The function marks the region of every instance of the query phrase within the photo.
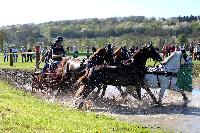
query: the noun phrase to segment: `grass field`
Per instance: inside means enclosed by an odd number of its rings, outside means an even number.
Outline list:
[[[46,133],[74,133],[72,132],[81,133],[105,133],[110,132],[117,133],[117,132],[121,133],[132,132],[139,133],[146,132],[144,133],[151,132],[164,132],[164,130],[162,129],[149,128],[122,122],[119,121],[112,117],[107,116],[95,113],[76,110],[69,108],[56,104],[48,103],[29,94],[15,88],[9,85],[2,81],[0,81],[0,132],[5,133],[9,132],[10,133],[25,133],[29,132]]]

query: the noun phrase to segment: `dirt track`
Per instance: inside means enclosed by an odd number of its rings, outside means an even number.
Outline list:
[[[148,126],[170,128],[168,129],[173,129],[178,132],[183,131],[181,132],[188,133],[196,133],[200,132],[200,90],[199,92],[200,86],[200,78],[194,78],[193,81],[193,87],[195,88],[192,93],[187,93],[187,95],[191,101],[189,102],[187,107],[182,106],[183,104],[181,95],[172,91],[167,91],[167,92],[163,101],[164,105],[161,107],[156,107],[149,102],[151,98],[147,97],[140,102],[130,97],[127,97],[128,100],[122,100],[119,94],[118,90],[111,86],[107,90],[106,97],[105,95],[104,99],[99,98],[96,101],[92,102],[93,106],[92,105],[91,110],[108,114],[114,116],[123,121],[134,123],[139,123]],[[15,71],[0,70],[0,76],[10,81],[14,85],[20,88],[22,88],[26,91],[30,91],[31,87],[30,88],[31,78],[31,72]],[[55,98],[55,94],[45,95],[41,93],[38,93],[37,96],[51,102],[59,102],[65,105],[70,106],[74,104],[70,94],[63,93],[59,97]],[[155,91],[155,96],[158,93]]]

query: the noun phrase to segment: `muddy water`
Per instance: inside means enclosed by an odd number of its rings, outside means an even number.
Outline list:
[[[188,98],[189,96],[190,101],[187,106],[188,107],[183,106],[182,96],[178,93],[173,91],[166,91],[165,95],[163,99],[163,107],[155,107],[148,96],[143,97],[143,101],[140,102],[129,95],[124,99],[122,99],[120,93],[116,88],[112,86],[108,86],[105,97],[103,98],[99,98],[93,102],[92,109],[90,109],[97,112],[104,113],[114,116],[120,120],[132,123],[138,123],[148,127],[159,128],[161,127],[165,129],[171,129],[176,132],[191,133],[200,133],[200,90],[198,86],[194,83],[195,88],[192,93],[187,93]],[[73,98],[73,94],[68,93],[56,98],[54,94],[48,95],[43,95],[43,98],[51,102],[59,102],[65,105],[69,106],[73,106],[74,104]],[[158,97],[159,89],[151,91]],[[143,89],[142,94],[146,95]]]
[[[191,93],[187,92],[187,96],[188,96],[190,101],[187,106],[188,107],[182,106],[185,104],[183,103],[181,94],[178,93],[173,91],[167,91],[163,99],[163,106],[161,107],[157,107],[152,104],[148,104],[150,99],[150,98],[143,99],[143,102],[141,103],[133,99],[132,100],[131,102],[124,104],[124,106],[120,106],[120,110],[119,108],[112,107],[114,108],[108,111],[112,115],[123,121],[125,121],[133,123],[138,123],[147,126],[152,127],[160,127],[169,129],[173,129],[175,132],[192,133],[199,133],[200,131],[200,90],[198,86],[200,80],[198,80],[198,82],[193,83],[195,88]],[[107,93],[106,97],[113,96],[120,97],[119,91],[114,89],[116,88],[110,86],[108,90],[107,88]],[[156,91],[152,90],[156,96],[158,96],[158,92],[159,90]],[[131,98],[129,96],[129,102]],[[143,90],[143,94],[145,93]]]

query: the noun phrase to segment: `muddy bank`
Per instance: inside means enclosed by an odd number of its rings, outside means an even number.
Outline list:
[[[32,76],[33,72],[31,71],[26,71],[15,69],[0,69],[0,78],[6,81],[10,84],[11,84],[19,88],[21,88],[26,91],[30,91],[30,89],[32,81]]]

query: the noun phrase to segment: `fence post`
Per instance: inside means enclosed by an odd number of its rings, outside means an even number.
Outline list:
[[[10,66],[13,66],[13,58],[12,47],[10,47],[9,51],[10,49]]]
[[[39,69],[39,65],[40,57],[40,46],[36,45],[38,46],[35,46],[36,58],[36,69]]]

